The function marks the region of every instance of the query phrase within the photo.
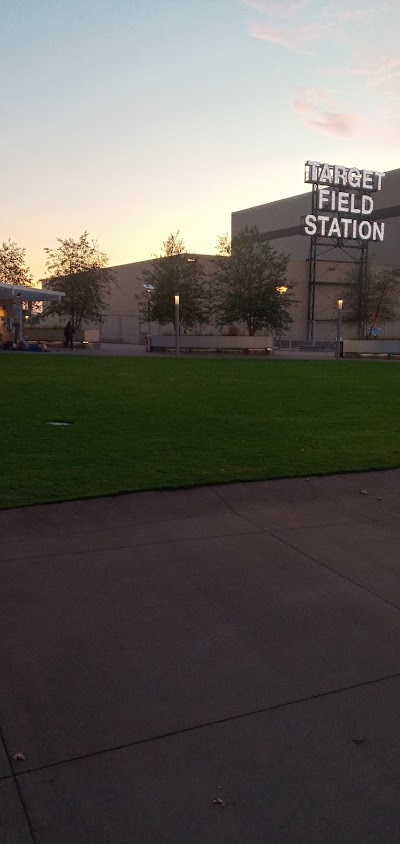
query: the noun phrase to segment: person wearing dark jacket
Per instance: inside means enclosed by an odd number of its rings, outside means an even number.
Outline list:
[[[67,324],[65,327],[64,331],[65,343],[65,347],[73,349],[74,348],[73,339],[73,338],[75,331],[70,321],[69,320]]]

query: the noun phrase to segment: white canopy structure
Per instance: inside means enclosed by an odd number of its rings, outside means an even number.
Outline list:
[[[0,301],[5,300],[10,300],[14,301],[19,300],[23,302],[38,302],[61,301],[64,294],[60,292],[56,292],[51,290],[33,287],[28,287],[20,285],[13,285],[2,283],[0,281]]]
[[[4,340],[6,344],[13,341],[15,347],[23,337],[23,304],[28,305],[28,309],[34,303],[60,302],[64,295],[63,293],[37,287],[31,287],[19,285],[12,285],[0,282],[0,348],[4,348]]]

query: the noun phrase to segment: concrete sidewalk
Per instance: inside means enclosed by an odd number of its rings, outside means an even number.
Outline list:
[[[275,349],[271,355],[260,354],[256,353],[248,356],[243,353],[228,352],[222,353],[205,352],[189,353],[181,349],[181,357],[188,359],[196,358],[211,359],[222,359],[269,360],[273,359],[282,360],[329,360],[334,358],[333,351],[324,352],[312,351],[280,351]],[[72,356],[81,355],[85,356],[144,357],[151,359],[156,357],[173,358],[174,352],[146,352],[145,346],[125,343],[102,343],[100,348],[82,348],[76,347],[73,351],[61,347],[51,349],[53,354]]]
[[[400,610],[400,470],[357,475],[240,484],[161,493],[143,493],[0,512],[1,630],[1,703],[0,792],[1,844],[323,844],[398,844],[400,837],[399,778]]]

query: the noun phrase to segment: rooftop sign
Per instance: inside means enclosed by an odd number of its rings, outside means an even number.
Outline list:
[[[381,190],[385,173],[353,167],[347,168],[341,165],[333,165],[309,160],[306,164],[305,182],[316,186],[316,208],[314,201],[313,213],[305,217],[305,234],[347,239],[375,240],[384,241],[385,223],[368,220],[374,209],[374,202],[371,194]]]

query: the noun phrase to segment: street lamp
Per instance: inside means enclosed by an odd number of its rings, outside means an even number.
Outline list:
[[[340,359],[341,343],[341,323],[343,304],[343,300],[339,299],[337,302],[337,333],[336,342],[335,355],[336,359]]]
[[[155,287],[155,286],[149,283],[144,283],[143,286],[146,291],[147,291],[148,297],[147,315],[148,319],[148,336],[150,337],[151,330],[150,323],[150,296],[153,291],[154,291]]]
[[[178,293],[174,298],[175,304],[175,349],[176,357],[180,356],[179,355],[179,313],[180,297]]]
[[[277,292],[281,295],[283,295],[287,293],[288,289],[289,288],[285,285],[281,285],[276,287]],[[279,350],[281,349],[282,333],[282,331],[280,331],[278,337],[279,335],[279,347],[278,345]]]

